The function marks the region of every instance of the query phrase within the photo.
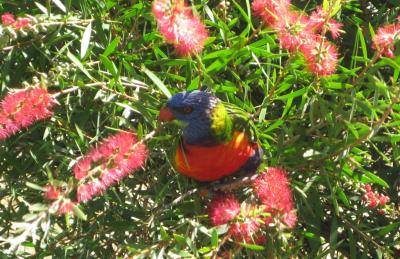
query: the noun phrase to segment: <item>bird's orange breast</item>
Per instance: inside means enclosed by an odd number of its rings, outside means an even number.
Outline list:
[[[236,172],[242,167],[255,152],[255,148],[258,148],[256,144],[250,143],[247,135],[243,132],[235,132],[232,138],[228,143],[216,146],[206,147],[194,145],[181,145],[177,147],[175,158],[175,164],[177,171],[182,174],[200,181],[213,181]]]

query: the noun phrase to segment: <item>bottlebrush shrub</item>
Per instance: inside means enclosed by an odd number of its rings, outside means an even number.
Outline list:
[[[225,256],[240,258],[321,258],[397,258],[399,253],[399,235],[400,99],[399,7],[396,1],[304,0],[241,0],[202,1],[198,0],[108,1],[0,1],[0,133],[0,257],[45,257],[142,258],[195,258]],[[170,96],[182,91],[196,89],[208,91],[222,100],[233,119],[235,131],[246,130],[251,141],[257,142],[263,150],[262,164],[257,172],[247,172],[216,183],[198,183],[176,173],[173,168],[175,148],[179,141],[182,125],[175,121],[164,127],[158,120],[159,110]],[[128,173],[131,150],[136,143],[146,144],[147,162]],[[108,146],[123,129],[135,129],[135,134],[119,141],[124,149]],[[26,82],[47,87],[46,93],[29,98],[34,88],[26,86]],[[19,93],[22,97],[13,97],[5,106],[7,97]]]

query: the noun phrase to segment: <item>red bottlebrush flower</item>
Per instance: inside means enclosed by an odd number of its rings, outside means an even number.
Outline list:
[[[308,42],[300,46],[300,50],[303,54],[307,63],[309,70],[315,74],[319,76],[326,76],[331,74],[335,72],[338,61],[338,53],[336,48],[333,44],[326,40],[324,40],[320,37],[316,36],[313,40],[312,37]]]
[[[178,54],[182,56],[186,56],[199,53],[202,51],[205,41],[208,37],[208,33],[205,27],[201,22],[198,17],[194,16],[189,9],[185,5],[183,0],[156,0],[153,4],[153,13],[156,18],[159,28],[160,33],[165,37],[167,41],[173,43]]]
[[[268,171],[261,174],[256,179],[253,184],[253,188],[263,204],[265,205],[265,212],[271,213],[274,216],[283,216],[283,222],[290,227],[294,227],[297,219],[294,209],[294,205],[292,193],[287,176],[287,174],[284,170],[277,168],[269,168]],[[266,223],[271,221],[270,217],[267,216]]]
[[[332,37],[335,39],[342,33],[341,29],[343,25],[337,21],[329,18],[330,14],[326,13],[323,9],[322,6],[318,6],[316,10],[310,15],[309,21],[307,26],[309,30],[311,30],[317,33],[324,31],[325,26],[325,30],[330,32]]]
[[[67,214],[73,212],[73,210],[76,205],[73,201],[72,203],[69,199],[61,202],[57,211],[58,214]]]
[[[49,200],[56,200],[59,196],[60,192],[59,191],[55,186],[49,185],[45,187],[46,190],[44,194],[44,197]]]
[[[225,193],[217,196],[213,198],[207,208],[210,221],[212,226],[216,226],[228,223],[228,222],[236,217],[240,212],[240,205],[239,201],[235,198],[233,194],[229,193]]]
[[[386,56],[390,58],[395,58],[394,53],[393,53],[395,49],[394,44],[396,41],[400,39],[400,24],[390,24],[383,27],[379,28],[376,34],[373,38],[373,45],[372,47],[377,50],[381,54]]]
[[[98,147],[93,149],[81,160],[74,166],[73,170],[76,179],[83,181],[87,176],[96,177],[95,173],[100,176],[93,180],[92,180],[85,184],[81,184],[78,188],[78,202],[90,200],[93,196],[100,194],[110,186],[118,182],[128,175],[131,172],[143,166],[144,163],[147,157],[147,151],[146,147],[143,143],[138,142],[135,134],[127,132],[121,132],[108,138]]]
[[[261,18],[267,26],[269,26],[273,25],[283,17],[287,17],[289,13],[290,0],[254,0],[252,3],[252,9],[255,15]]]
[[[20,129],[28,127],[36,121],[48,118],[52,116],[52,108],[56,103],[53,97],[48,93],[46,89],[38,88],[26,89],[8,95],[0,102],[0,140],[3,140],[19,131]]]
[[[8,26],[13,24],[15,23],[15,19],[13,14],[7,13],[3,13],[5,14],[1,15],[1,19],[2,23],[4,26]]]
[[[21,29],[29,26],[30,24],[30,19],[28,18],[18,18],[16,22],[14,23],[14,27],[17,29]]]

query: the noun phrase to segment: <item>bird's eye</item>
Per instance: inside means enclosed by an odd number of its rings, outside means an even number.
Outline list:
[[[183,108],[182,111],[183,113],[188,114],[192,112],[193,110],[193,108],[189,106],[187,106]]]

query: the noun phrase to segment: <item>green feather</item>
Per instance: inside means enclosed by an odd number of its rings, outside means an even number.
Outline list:
[[[231,117],[231,118],[233,122],[233,128],[238,131],[242,131],[247,132],[248,136],[250,137],[250,141],[254,143],[259,141],[258,140],[258,136],[257,132],[256,127],[249,113],[238,107],[229,103],[223,102],[224,105],[229,117]]]
[[[226,143],[232,138],[233,130],[238,131],[247,132],[251,142],[257,142],[258,137],[256,127],[251,119],[250,115],[246,112],[238,107],[228,103],[221,102],[211,111],[211,131],[216,140],[220,142]]]
[[[216,139],[217,141],[225,143],[229,141],[231,139],[232,135],[232,123],[233,125],[231,118],[228,114],[223,103],[219,103],[214,107],[211,112],[211,126],[210,124],[211,131],[213,135]]]

